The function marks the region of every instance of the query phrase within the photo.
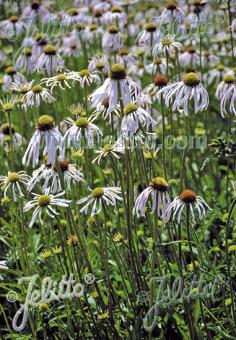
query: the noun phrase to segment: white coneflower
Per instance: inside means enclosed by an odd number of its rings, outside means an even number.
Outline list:
[[[14,92],[18,94],[24,95],[31,90],[31,89],[33,85],[33,81],[29,82],[22,83],[22,82],[17,81],[13,83],[12,83],[10,87],[10,91],[11,89],[13,93]]]
[[[34,106],[39,107],[41,103],[42,102],[51,103],[55,101],[56,100],[51,94],[49,90],[40,85],[33,85],[29,91],[23,96],[23,100],[27,106],[32,107]]]
[[[228,57],[229,52],[227,46],[230,40],[230,34],[223,31],[224,32],[220,32],[214,35],[213,39],[212,37],[213,43],[213,47],[216,52],[217,50],[217,55],[220,57]]]
[[[78,105],[73,104],[68,107],[68,110],[70,114],[74,120],[78,119],[80,117],[87,117],[87,115],[80,103],[76,104]],[[68,129],[68,123],[64,120],[60,122],[60,130],[63,134],[64,135]]]
[[[28,182],[30,178],[26,173],[25,171],[22,171],[18,172],[8,172],[7,176],[0,176],[0,186],[4,186],[4,197],[6,197],[9,190],[11,190],[12,196],[14,201],[17,201],[18,196],[19,197],[23,197],[24,195],[22,192],[21,185],[26,186],[27,186]]]
[[[48,87],[50,88],[51,92],[53,92],[54,87],[60,87],[60,89],[65,90],[65,88],[69,88],[70,89],[71,87],[69,83],[69,81],[73,80],[74,81],[75,79],[73,75],[71,72],[67,72],[65,73],[61,73],[49,78],[43,78],[41,81],[42,86],[44,84]]]
[[[220,65],[219,62],[220,61],[218,56],[215,55],[214,51],[210,50],[207,50],[206,52],[205,50],[202,56],[202,66],[207,69],[209,69],[209,65],[210,67],[214,65],[215,67],[216,65],[218,66]]]
[[[57,51],[56,47],[52,45],[46,45],[43,52],[36,62],[35,69],[38,72],[46,71],[48,75],[52,75],[56,72],[61,71],[64,67],[64,62],[63,60]]]
[[[175,21],[180,21],[184,20],[185,15],[183,10],[178,5],[177,1],[171,0],[169,1],[167,1],[167,2],[164,9],[161,13],[161,14],[157,19],[158,23],[160,20],[160,22],[164,21],[165,23],[169,23]]]
[[[207,73],[205,77],[207,82],[210,86],[215,80],[221,81],[223,77],[223,73],[225,70],[226,69],[224,65],[220,64],[217,64],[213,69],[209,70],[208,75]]]
[[[49,164],[55,164],[57,150],[59,150],[60,155],[63,159],[62,136],[59,131],[57,127],[55,127],[54,121],[52,117],[45,115],[38,118],[36,130],[30,141],[26,151],[23,158],[22,163],[28,165],[32,158],[32,165],[33,167],[38,164],[39,159],[39,155],[41,140],[43,138],[45,146],[44,147],[44,155],[47,155]]]
[[[147,109],[150,107],[148,106],[152,104],[152,102],[150,96],[148,93],[144,93],[142,90],[136,97],[137,98],[133,98],[133,102],[135,102],[138,106],[143,107]]]
[[[40,220],[41,225],[43,225],[42,214],[44,212],[51,218],[55,218],[55,215],[59,215],[59,213],[54,209],[54,205],[56,207],[68,207],[71,201],[66,199],[61,198],[65,193],[66,192],[62,192],[58,194],[54,195],[50,194],[50,189],[48,188],[45,192],[44,194],[40,195],[33,193],[34,197],[31,201],[27,202],[23,208],[23,211],[26,212],[32,209],[33,208],[35,208],[33,213],[32,216],[29,227],[31,228],[35,222],[36,218],[39,217],[39,222]]]
[[[149,94],[153,99],[157,99],[157,93],[162,89],[163,89],[169,84],[167,79],[165,75],[159,74],[158,74],[153,78],[153,82],[149,85],[143,89],[143,93],[145,94]]]
[[[117,60],[118,64],[119,64],[125,67],[131,67],[131,66],[136,64],[136,60],[134,55],[131,53],[127,47],[123,47],[118,51]]]
[[[60,48],[59,48],[58,52],[64,56],[71,57],[71,56],[76,57],[80,56],[81,54],[81,42],[80,42],[78,33],[75,29],[71,32],[67,32],[63,35],[62,39],[62,43]]]
[[[235,82],[233,74],[226,74],[224,77],[223,81],[218,85],[216,92],[216,98],[220,101],[221,101],[226,92],[230,89],[233,89],[235,87],[234,82]]]
[[[50,166],[45,167],[45,171],[41,171],[41,175],[35,173],[30,182],[28,188],[29,191],[31,191],[37,183],[43,180],[44,182],[42,189],[44,192],[49,187],[51,193],[55,193],[61,191],[63,187],[61,181],[60,176],[58,173],[58,168],[59,166],[63,177],[63,179],[67,189],[70,190],[71,183],[74,184],[77,182],[85,181],[83,179],[83,174],[77,169],[75,165],[71,164],[66,160],[59,160],[57,165]]]
[[[68,118],[64,121],[72,126],[67,130],[63,138],[64,143],[68,145],[69,147],[72,145],[75,147],[79,148],[80,146],[84,144],[90,148],[94,146],[94,142],[95,136],[98,142],[99,140],[102,135],[102,131],[94,124],[93,123],[94,119],[92,119],[85,117],[80,117],[75,121],[70,118]]]
[[[144,61],[146,56],[148,56],[150,59],[150,54],[145,51],[145,48],[142,48],[138,46],[139,47],[135,48],[134,52],[135,56],[135,60],[136,59],[141,62],[143,62]]]
[[[139,85],[140,87],[141,85],[140,79],[142,79],[144,75],[145,69],[144,63],[140,61],[136,61],[136,63],[129,66],[129,72],[134,78]]]
[[[49,13],[46,7],[40,1],[34,0],[32,2],[23,9],[22,17],[27,23],[30,26],[40,21],[43,23],[47,20]]]
[[[5,73],[3,79],[3,85],[5,89],[9,88],[12,84],[16,82],[21,83],[26,83],[27,81],[25,77],[20,73],[17,72],[14,68],[15,67],[10,66],[6,68],[4,72]]]
[[[88,69],[90,72],[95,71],[100,71],[104,73],[108,73],[110,67],[107,56],[106,57],[103,53],[99,52],[100,53],[95,54],[95,56],[93,56],[89,62]]]
[[[179,61],[181,66],[186,67],[190,66],[193,67],[199,65],[200,61],[200,59],[199,55],[194,47],[190,47],[188,48],[182,53],[181,53],[179,57]]]
[[[15,96],[10,97],[10,99],[7,95],[7,97],[2,97],[4,98],[0,99],[0,103],[2,111],[8,113],[12,112],[14,109],[16,100]]]
[[[62,36],[61,48],[59,50],[62,54],[63,52],[63,48],[65,48],[72,44],[76,43],[77,40],[78,42],[78,31],[74,29],[70,32],[68,32],[66,31]]]
[[[102,19],[106,24],[107,25],[115,23],[118,23],[120,28],[123,28],[127,21],[127,17],[126,13],[122,11],[122,8],[118,6],[114,6],[102,16]]]
[[[82,105],[78,102],[77,104],[73,104],[68,107],[68,109],[70,113],[73,117],[78,118],[81,116],[86,116],[86,112],[83,109]]]
[[[35,59],[33,55],[32,54],[32,49],[30,48],[24,48],[21,53],[17,60],[16,59],[15,68],[17,70],[25,70],[26,72],[33,73],[35,65]]]
[[[94,23],[86,27],[83,33],[83,39],[87,41],[87,42],[91,47],[96,41],[100,41],[104,33],[104,31],[102,27]]]
[[[175,220],[175,218],[179,224],[181,220],[183,215],[184,209],[188,205],[193,219],[195,218],[194,207],[197,212],[200,219],[204,217],[207,209],[211,210],[210,208],[202,197],[198,196],[196,196],[196,194],[193,190],[186,189],[181,192],[179,196],[174,199],[169,205],[167,209],[167,212],[170,216],[172,213],[172,219]]]
[[[95,91],[90,97],[91,104],[98,109],[100,108],[105,98],[109,98],[109,107],[107,111],[108,115],[113,109],[116,109],[118,102],[120,98],[124,105],[126,105],[132,102],[132,93],[136,98],[139,91],[138,87],[126,74],[124,67],[118,64],[114,64],[111,68],[110,73],[110,77],[105,80],[102,86]],[[121,97],[119,98],[119,88]]]
[[[110,26],[103,36],[102,41],[102,46],[105,51],[110,52],[116,52],[121,48],[122,44],[122,36],[117,26]]]
[[[182,46],[179,42],[174,41],[174,37],[170,35],[166,35],[161,41],[161,42],[156,44],[153,49],[153,54],[154,56],[165,55],[163,56],[169,55],[177,50],[179,52]]]
[[[235,87],[228,90],[223,97],[221,101],[221,114],[224,118],[224,115],[228,114],[228,112],[229,112],[235,115],[236,117],[236,87]],[[229,108],[227,111],[226,105],[227,107],[227,101],[229,104]]]
[[[199,78],[197,74],[192,72],[185,75],[182,81],[171,84],[165,87],[158,92],[158,98],[162,93],[165,100],[165,104],[169,107],[172,102],[172,107],[173,111],[177,110],[187,116],[189,112],[189,103],[193,98],[194,106],[194,112],[196,113],[204,110],[208,107],[209,103],[209,98],[208,94],[206,90],[201,83]]]
[[[27,109],[27,106],[22,98],[23,97],[21,97],[17,99],[16,102],[16,107],[21,109],[25,111],[27,111],[28,107]]]
[[[90,86],[100,81],[100,79],[96,72],[91,72],[87,69],[82,69],[82,70],[78,72],[73,72],[75,71],[70,72],[70,75],[72,79],[77,81],[80,83],[81,87],[84,87],[85,85]]]
[[[140,125],[143,127],[149,128],[149,126],[154,127],[157,123],[145,109],[139,108],[136,104],[132,103],[130,103],[124,107],[124,116],[122,120],[121,127],[121,131],[133,134],[137,132],[137,131],[140,127]]]
[[[113,157],[117,159],[120,159],[121,154],[124,154],[124,149],[120,147],[115,144],[114,145],[110,144],[106,144],[101,148],[100,149],[95,151],[96,154],[99,154],[93,159],[92,163],[98,163],[96,164],[100,165],[101,160],[109,156]]]
[[[158,43],[160,43],[159,42],[161,38],[161,34],[159,30],[157,29],[157,25],[154,23],[150,23],[146,24],[144,31],[141,32],[138,37],[138,41],[140,46],[143,46],[152,47]]]
[[[110,122],[111,122],[112,115],[120,116],[120,110],[119,106],[111,111],[109,111],[109,99],[108,97],[104,99],[100,107],[96,110],[94,114],[95,118],[99,117],[100,116],[105,120],[107,120],[108,117]]]
[[[52,166],[52,165],[47,163],[48,161],[46,155],[44,162],[39,168],[34,170],[30,179],[28,183],[27,189],[28,191],[32,191],[35,186],[43,180],[45,180],[45,178],[47,174],[48,170],[50,173]]]
[[[151,64],[145,65],[144,65],[146,72],[152,75],[155,74],[160,73],[164,74],[166,73],[167,63],[165,58],[154,58],[154,59]],[[170,63],[169,67],[173,67]]]
[[[122,198],[120,197],[121,193],[121,189],[118,187],[98,187],[94,189],[93,189],[89,195],[88,196],[81,199],[76,203],[80,204],[86,203],[80,210],[80,212],[85,212],[85,214],[88,214],[88,210],[90,205],[92,205],[91,213],[91,216],[95,216],[93,215],[98,214],[102,211],[102,205],[104,204],[108,206],[111,205],[114,207],[116,206],[116,201],[122,201]]]
[[[63,24],[67,25],[76,24],[80,22],[81,22],[82,17],[82,13],[80,12],[78,8],[69,8],[67,12],[63,14],[62,19]]]
[[[193,0],[192,3],[192,10],[186,18],[186,22],[190,24],[192,28],[197,28],[201,27],[202,24],[207,22],[207,19],[210,14],[211,14],[212,10],[211,6],[207,6],[206,3],[207,5],[208,0]]]
[[[34,37],[35,41],[34,45],[32,47],[32,53],[36,61],[40,57],[43,52],[45,47],[48,43],[48,39],[47,39],[46,35],[42,34],[43,33],[39,33]]]
[[[11,15],[8,19],[0,21],[0,37],[3,38],[12,39],[17,37],[23,33],[25,32],[26,26],[24,22],[20,20],[20,18],[14,15],[12,17]]]
[[[22,135],[16,132],[15,128],[12,124],[10,129],[10,126],[7,122],[0,127],[0,144],[3,146],[7,139],[8,141],[10,137],[10,133],[12,136],[12,138],[13,142],[15,148],[19,147],[22,143],[24,139]]]
[[[233,75],[229,74],[224,77],[224,81],[218,86],[216,94],[217,98],[220,102],[221,112],[222,117],[225,117],[229,112],[235,115],[236,117],[236,85],[235,80]]]
[[[166,221],[168,216],[167,215],[167,209],[168,205],[170,202],[170,198],[168,192],[168,188],[169,186],[166,180],[160,177],[154,177],[150,182],[148,187],[137,197],[133,210],[133,214],[137,216],[138,218],[140,217],[144,217],[147,206],[147,202],[150,196],[152,200],[152,209],[151,207],[152,212],[158,215],[164,221]]]

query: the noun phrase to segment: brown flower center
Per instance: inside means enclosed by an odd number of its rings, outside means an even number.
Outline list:
[[[9,22],[10,20],[13,24],[17,22],[18,22],[19,18],[16,16],[12,16],[9,18]]]
[[[10,127],[8,123],[6,123],[2,125],[1,128],[2,131],[4,135],[10,135]],[[15,128],[12,124],[11,127],[11,131],[13,135],[15,132]]]
[[[185,189],[187,190],[183,190],[180,194],[179,197],[182,202],[187,203],[194,203],[196,200],[196,193],[193,191],[189,189]]]
[[[168,10],[175,10],[177,8],[177,4],[176,1],[168,1],[166,7]]]
[[[16,70],[11,66],[10,66],[6,68],[5,73],[9,75],[13,75],[16,74]]]
[[[42,208],[48,206],[50,204],[50,200],[51,201],[49,196],[47,195],[42,195],[38,198],[37,202],[38,206]]]
[[[155,85],[156,86],[162,87],[167,85],[168,81],[166,77],[167,76],[161,75],[156,75],[153,80],[153,82]]]
[[[98,10],[97,9],[94,13],[94,17],[98,18],[102,16],[102,12]]]
[[[51,45],[46,45],[46,47],[44,49],[44,54],[49,55],[55,55],[57,52],[57,50],[55,46]]]
[[[20,180],[20,175],[19,174],[15,172],[11,172],[8,176],[8,181],[12,183],[16,182]]]
[[[167,181],[163,178],[159,177],[156,177],[154,178],[150,181],[149,186],[153,187],[152,188],[161,192],[166,192],[168,188],[168,186],[169,186]]]
[[[31,6],[32,10],[38,11],[37,10],[39,9],[40,5],[41,4],[37,1],[33,1],[31,4]]]
[[[129,49],[125,47],[121,48],[119,51],[119,55],[122,56],[128,55],[129,51]]]
[[[119,64],[115,64],[111,67],[110,74],[110,78],[115,80],[119,80],[127,78],[126,77],[126,72],[124,67]]]
[[[60,160],[59,163],[59,167],[60,165],[61,172],[66,172],[69,168],[69,161],[65,160]],[[53,166],[53,170],[56,171],[57,171],[57,168],[55,163]]]
[[[183,78],[183,81],[185,85],[192,87],[194,87],[200,84],[200,79],[196,73],[192,72],[189,72],[191,73],[187,73]]]
[[[193,47],[189,47],[188,49],[188,53],[192,54],[196,53],[196,49]]]
[[[54,125],[54,121],[52,117],[45,115],[41,116],[40,116],[37,122],[37,128],[41,131],[47,131],[53,129]]]
[[[109,97],[107,97],[103,100],[102,105],[106,108],[110,107],[109,106]]]
[[[109,27],[108,32],[111,34],[117,34],[119,31],[118,27],[114,25],[113,25]]]
[[[155,24],[156,23],[148,23],[147,25],[146,23],[145,30],[148,32],[155,32],[157,28]]]

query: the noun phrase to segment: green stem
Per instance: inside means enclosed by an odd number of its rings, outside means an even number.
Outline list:
[[[235,198],[232,204],[230,209],[226,226],[226,237],[225,244],[226,260],[227,270],[227,274],[229,281],[230,285],[230,289],[231,305],[232,313],[235,325],[235,330],[236,328],[236,316],[234,302],[233,284],[232,283],[231,272],[229,254],[229,250],[228,252],[229,245],[228,241],[230,225],[231,217],[233,213],[234,209],[236,205],[236,198]],[[234,332],[235,334],[235,331]]]
[[[234,63],[234,44],[233,33],[232,29],[230,29],[231,43],[232,60]],[[230,0],[228,0],[228,5],[229,21],[231,27],[232,24],[232,20],[231,7]]]
[[[164,107],[163,100],[163,96],[161,93],[161,106],[162,122],[162,157],[164,173],[165,178],[167,181],[167,174],[165,160],[165,122]]]
[[[10,157],[11,161],[10,162],[11,170],[15,170],[13,169],[14,165],[14,144],[12,130],[11,115],[9,111],[8,114],[8,120],[9,124],[10,140],[10,149],[11,159]]]
[[[150,288],[150,297],[149,308],[152,308],[154,301],[154,279],[156,263],[156,258],[157,252],[156,248],[157,238],[158,218],[157,211],[157,205],[153,216],[154,221],[153,222],[153,247],[152,256],[151,269]]]
[[[189,247],[191,261],[193,265],[194,273],[195,274],[197,274],[197,271],[195,263],[193,251],[192,247],[190,231],[190,206],[188,202],[186,205],[186,225],[187,235]]]
[[[104,258],[104,263],[106,278],[107,287],[108,295],[108,304],[109,316],[111,320],[112,318],[112,301],[111,286],[109,270],[109,269],[108,248],[106,230],[107,230],[107,216],[105,204],[103,204],[104,222],[104,230],[102,230],[101,223],[99,227],[101,234],[100,233],[101,240],[100,238],[101,243],[101,247]],[[103,244],[104,241],[104,246]]]

